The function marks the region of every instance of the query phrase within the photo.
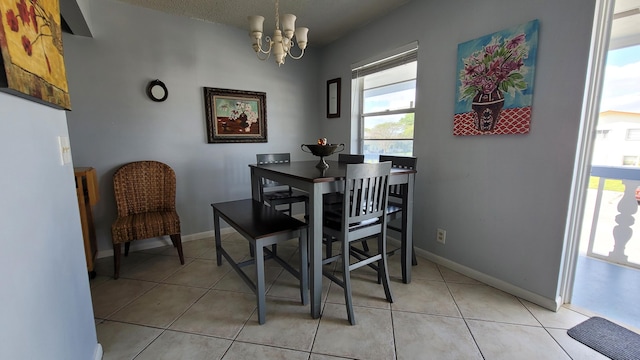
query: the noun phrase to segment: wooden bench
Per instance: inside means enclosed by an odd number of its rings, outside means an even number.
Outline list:
[[[300,280],[300,292],[302,304],[306,305],[308,301],[308,268],[307,251],[308,247],[307,232],[307,224],[284,214],[267,205],[251,199],[233,201],[210,204],[213,209],[217,265],[222,265],[222,255],[257,296],[258,321],[261,325],[265,322],[266,300],[265,290],[264,261],[268,259],[274,259],[286,270]],[[251,247],[255,249],[255,256],[251,259],[237,264],[222,246],[220,231],[220,222],[221,218],[249,241]],[[299,240],[300,272],[293,268],[273,251],[265,247],[297,237]],[[253,282],[241,268],[255,263],[257,284]]]

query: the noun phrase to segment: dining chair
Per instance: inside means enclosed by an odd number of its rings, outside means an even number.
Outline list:
[[[360,267],[368,265],[373,267],[377,270],[378,280],[382,282],[387,302],[393,302],[389,281],[386,247],[386,225],[387,219],[386,215],[391,162],[367,164],[348,164],[346,169],[345,184],[341,209],[331,208],[323,212],[323,233],[341,242],[341,254],[324,259],[322,264],[329,264],[341,260],[343,270],[333,273],[323,269],[323,275],[343,288],[348,319],[352,326],[356,324],[355,316],[353,308],[350,273]],[[378,245],[375,254],[368,253],[362,254],[352,250],[352,242],[376,236]],[[342,274],[342,279],[338,278],[338,274]]]
[[[272,206],[276,209],[281,205],[287,205],[288,207],[280,210],[293,216],[292,209],[293,204],[298,203],[304,203],[305,217],[308,215],[308,205],[309,201],[307,193],[294,189],[289,186],[283,185],[271,180],[262,178],[260,182],[260,196],[268,205]],[[290,163],[290,153],[274,153],[272,154],[256,154],[257,165],[280,163]]]
[[[404,230],[402,227],[401,222],[393,220],[401,219],[404,206],[403,201],[403,191],[401,185],[392,185],[389,189],[389,197],[387,209],[387,228],[401,234],[400,239],[402,239],[402,234]],[[417,166],[417,157],[406,157],[386,155],[379,155],[379,162],[385,162],[390,161],[392,164],[392,168],[398,168],[416,170]],[[417,260],[414,247],[412,243],[412,265],[417,265]],[[389,250],[387,255],[392,255],[402,248],[402,247]]]
[[[328,208],[333,207],[340,208],[343,197],[343,191],[334,192],[323,195],[323,207]],[[347,154],[340,153],[338,156],[338,162],[348,164],[357,164],[364,163],[365,157],[363,154]],[[324,239],[326,257],[332,257],[332,245],[335,240],[330,238],[328,239]],[[369,251],[369,248],[367,242],[363,240],[362,242],[363,250],[365,251]]]
[[[124,165],[117,169],[113,176],[113,182],[117,211],[117,217],[111,228],[114,253],[114,279],[118,279],[119,275],[121,251],[121,243],[125,244],[125,256],[128,256],[131,241],[157,237],[169,235],[171,240],[179,255],[180,263],[184,265],[184,258],[182,248],[180,230],[180,219],[175,207],[176,191],[176,176],[172,168],[165,164],[157,161],[136,161]]]

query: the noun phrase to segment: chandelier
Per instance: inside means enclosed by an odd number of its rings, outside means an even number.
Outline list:
[[[272,37],[266,36],[265,38],[266,44],[263,44],[262,38],[264,17],[258,15],[248,16],[250,28],[250,36],[253,42],[252,46],[257,56],[261,60],[265,60],[273,53],[276,61],[279,66],[284,64],[287,54],[294,59],[300,59],[304,55],[304,51],[307,45],[307,35],[309,28],[303,27],[295,28],[295,24],[296,16],[292,14],[286,14],[279,17],[279,1],[275,0],[275,18],[276,26]],[[293,39],[294,35],[301,52],[297,57],[291,54],[291,49],[294,45]],[[282,23],[282,30],[279,28]]]

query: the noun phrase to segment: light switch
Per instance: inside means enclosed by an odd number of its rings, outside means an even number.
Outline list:
[[[58,138],[60,154],[60,159],[61,165],[63,165],[71,163],[71,150],[70,145],[69,138],[65,136],[59,136]]]

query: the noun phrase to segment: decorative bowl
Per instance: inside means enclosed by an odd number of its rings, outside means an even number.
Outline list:
[[[307,152],[320,157],[320,162],[315,166],[320,169],[325,169],[330,166],[324,161],[324,157],[329,156],[337,152],[343,151],[345,146],[344,144],[328,144],[324,145],[312,144],[302,144],[301,147],[302,151]],[[308,151],[304,149],[307,147]]]

